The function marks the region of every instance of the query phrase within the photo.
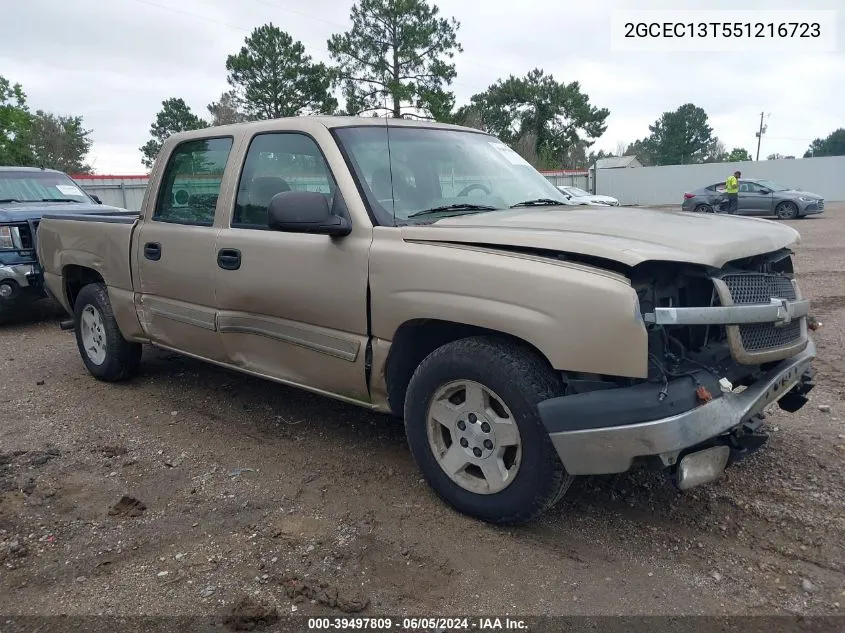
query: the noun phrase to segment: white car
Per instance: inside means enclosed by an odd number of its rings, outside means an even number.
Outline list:
[[[557,188],[568,197],[573,202],[580,204],[596,204],[612,206],[619,206],[619,201],[611,196],[599,195],[595,195],[577,187],[571,186],[558,186]]]

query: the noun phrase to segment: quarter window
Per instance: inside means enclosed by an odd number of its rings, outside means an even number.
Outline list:
[[[249,228],[266,228],[268,224],[268,209],[270,201],[276,194],[288,191],[309,191],[321,193],[326,196],[330,209],[333,205],[336,186],[327,164],[316,142],[308,136],[300,133],[266,133],[254,136],[248,150],[238,189],[235,209],[232,222],[232,227]]]
[[[205,226],[213,225],[217,203],[220,192],[225,169],[233,143],[231,137],[186,141],[177,146],[173,151],[164,172],[162,184],[153,219],[158,221]]]

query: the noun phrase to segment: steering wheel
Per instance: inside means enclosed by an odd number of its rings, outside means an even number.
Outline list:
[[[456,195],[460,197],[466,196],[472,191],[479,189],[483,191],[489,195],[493,192],[485,185],[479,183],[475,183],[467,186]]]

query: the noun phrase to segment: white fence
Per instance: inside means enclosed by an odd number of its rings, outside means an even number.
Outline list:
[[[589,175],[589,171],[543,171],[542,173],[554,186],[574,186],[588,191],[590,190]]]
[[[743,178],[768,179],[784,186],[803,190],[821,195],[828,201],[845,201],[845,156],[832,157],[797,159],[787,159],[752,162],[723,163],[596,170],[595,179],[596,194],[615,196],[624,205],[647,205],[682,204],[684,193],[722,181],[736,170],[741,170]]]
[[[147,186],[148,180],[147,176],[110,176],[88,175],[73,175],[74,180],[88,193],[98,196],[103,204],[109,205],[134,211],[140,211]]]

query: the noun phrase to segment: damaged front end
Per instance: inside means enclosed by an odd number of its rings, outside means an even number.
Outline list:
[[[790,250],[784,250],[732,262],[719,269],[669,262],[647,262],[630,270],[629,277],[639,299],[640,311],[648,333],[648,379],[636,382],[607,379],[569,381],[566,395],[540,403],[540,412],[567,470],[573,474],[603,474],[623,472],[636,463],[650,462],[670,469],[679,487],[685,489],[716,478],[730,462],[744,457],[764,444],[767,436],[760,431],[765,408],[775,401],[784,411],[795,412],[807,402],[807,395],[814,385],[811,363],[816,351],[809,333],[820,325],[809,313],[809,306],[795,283]]]

